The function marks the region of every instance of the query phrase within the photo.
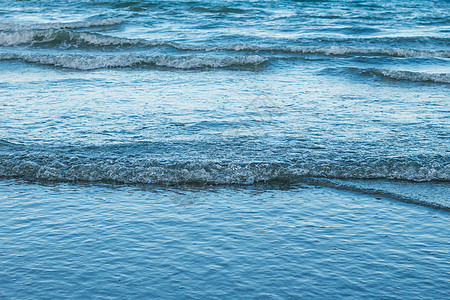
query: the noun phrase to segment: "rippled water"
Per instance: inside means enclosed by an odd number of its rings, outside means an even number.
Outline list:
[[[208,202],[213,211],[219,210],[224,200],[253,206],[255,189],[276,199],[307,199],[314,208],[309,213],[323,215],[326,220],[339,213],[316,204],[328,199],[330,206],[340,206],[351,195],[382,210],[393,205],[398,216],[389,215],[389,222],[365,237],[372,240],[399,222],[406,226],[411,225],[410,215],[437,214],[436,229],[448,233],[445,223],[450,209],[450,115],[449,86],[450,82],[449,3],[445,1],[199,1],[0,1],[0,178],[5,228],[1,236],[27,236],[26,245],[52,232],[51,226],[36,232],[10,221],[21,209],[33,214],[27,203],[48,198],[46,210],[62,201],[69,206],[60,209],[62,214],[78,214],[88,208],[76,199],[100,199],[106,193],[116,208],[149,197],[144,209],[170,220],[176,212],[183,214],[202,214],[203,207],[193,200],[187,213],[183,204],[193,198]],[[292,279],[271,288],[272,296],[331,296],[343,281],[345,268],[340,264],[336,276],[342,279],[321,294],[320,290],[281,292],[301,283]],[[243,261],[234,260],[233,273],[226,275],[224,265],[217,282],[228,276],[247,277],[235,267],[260,268],[263,262],[246,260],[268,245],[261,242],[252,253],[239,248]],[[273,199],[257,203],[261,224],[273,220],[262,211],[278,204],[277,216],[283,221],[285,204]],[[407,243],[395,238],[394,245],[412,255],[421,248],[406,234]],[[101,226],[103,204],[89,205],[93,215],[87,226]],[[200,282],[194,281],[187,296],[238,296],[232,292],[200,294]],[[216,220],[206,218],[199,223],[209,228],[201,231],[206,241],[215,237]],[[358,281],[359,291],[352,289],[340,297],[374,295],[374,289]],[[422,244],[436,245],[438,253],[448,252],[448,240],[444,234]],[[106,248],[115,249],[116,257],[132,257],[134,249],[110,242]],[[181,231],[195,224],[168,224],[168,240],[176,240]],[[236,253],[227,251],[228,241],[215,246],[215,259],[230,259]],[[394,284],[404,275],[399,259],[386,260],[403,272],[385,271]],[[229,231],[241,223],[234,210],[220,212],[222,219],[230,218]],[[287,237],[275,236],[265,227],[259,240],[277,244]],[[20,244],[9,245],[2,248],[10,265]],[[356,224],[346,237],[350,240],[365,226],[375,226],[376,221]],[[99,272],[106,256],[87,254],[95,261],[92,268]],[[351,255],[342,255],[342,261],[359,268],[366,268]],[[57,238],[62,251],[74,245],[76,239]],[[246,283],[243,289],[267,284],[269,278],[261,278]],[[292,274],[299,264],[274,260]],[[301,226],[307,240],[325,236]],[[344,217],[331,225],[344,229],[351,224]],[[166,193],[185,199],[168,206]],[[426,273],[429,265],[420,265],[420,254],[412,265]],[[434,260],[434,267],[449,271],[447,262]],[[309,261],[311,268],[320,269],[320,255]],[[157,239],[150,247],[175,249]],[[419,227],[431,230],[432,219],[419,221]],[[437,288],[445,290],[445,281],[436,272]],[[117,239],[128,231],[119,230],[105,235]],[[116,217],[128,224],[133,218],[120,212]],[[296,249],[310,250],[303,240],[295,243]],[[182,266],[188,270],[203,265],[197,261]],[[74,227],[62,226],[63,236],[73,233]],[[145,236],[137,233],[129,237],[133,244]],[[402,296],[427,295],[411,289]],[[138,223],[136,230],[150,230],[147,223]],[[45,247],[39,255],[43,258],[52,256]],[[34,272],[8,269],[10,273],[30,274]],[[418,286],[425,281],[419,275],[412,284]],[[195,242],[196,238],[183,236],[183,243]],[[135,266],[136,261],[126,260],[124,268]],[[352,208],[342,209],[342,215],[352,214]],[[22,296],[36,291],[25,287]],[[153,295],[140,290],[135,296]],[[73,195],[65,189],[69,186],[77,192]],[[80,274],[72,274],[71,280],[77,281]],[[145,262],[151,258],[147,254],[140,256]],[[165,258],[156,258],[153,268]],[[141,271],[131,276],[144,278]],[[167,278],[161,284],[174,284]],[[86,248],[77,248],[80,256]],[[164,298],[170,294],[153,294]],[[264,296],[255,292],[250,297]]]

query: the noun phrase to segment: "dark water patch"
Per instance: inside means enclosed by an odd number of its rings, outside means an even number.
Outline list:
[[[6,140],[0,139],[0,148],[1,146],[0,150],[6,148],[8,149],[20,147],[20,145]]]
[[[428,17],[420,19],[417,23],[421,25],[427,26],[434,25],[447,25],[450,23],[450,19],[447,15],[446,17]]]
[[[336,26],[334,27],[328,27],[320,29],[320,31],[332,32],[336,32],[345,34],[354,35],[359,35],[372,34],[377,33],[382,31],[377,28],[371,27],[354,26],[350,26],[340,27]]]
[[[383,9],[383,5],[381,5],[382,1],[380,4],[371,2],[363,1],[356,1],[352,3],[353,6],[357,8],[361,8],[377,10],[381,10]]]
[[[331,1],[332,0],[292,0],[292,2],[305,3],[320,3],[318,2],[327,3]]]
[[[240,14],[245,13],[245,10],[241,9],[228,7],[224,6],[216,7],[210,7],[212,8],[197,6],[192,6],[188,9],[191,11],[203,13],[209,13],[218,14],[227,13]]]
[[[331,19],[329,20],[336,19],[341,19],[344,17],[337,15],[311,15],[307,16],[308,18],[325,19]]]

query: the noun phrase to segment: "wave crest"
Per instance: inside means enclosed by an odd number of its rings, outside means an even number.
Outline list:
[[[397,48],[362,48],[347,46],[323,46],[319,47],[305,46],[265,46],[246,44],[240,44],[217,46],[196,46],[184,45],[171,41],[151,41],[143,39],[133,39],[110,36],[97,33],[79,32],[71,31],[71,26],[82,25],[75,23],[54,23],[57,24],[67,24],[61,27],[39,28],[33,28],[26,30],[21,30],[0,32],[0,46],[13,46],[26,45],[69,48],[69,47],[95,49],[109,47],[138,47],[146,49],[156,47],[166,46],[177,50],[189,52],[218,52],[223,51],[232,52],[263,53],[268,54],[275,53],[279,53],[291,55],[299,55],[348,56],[348,55],[367,56],[381,56],[405,58],[421,58],[425,57],[442,58],[450,58],[450,52],[443,50],[425,50]]]
[[[73,156],[69,157],[52,155],[27,154],[3,156],[0,160],[0,177],[11,177],[35,180],[70,182],[109,182],[131,184],[204,184],[223,185],[242,184],[246,185],[258,183],[276,182],[295,183],[302,182],[305,178],[312,177],[334,179],[373,179],[404,180],[417,182],[440,181],[450,182],[450,167],[448,157],[437,157],[425,160],[417,159],[380,159],[368,161],[325,162],[319,161],[299,162],[292,165],[277,163],[268,163],[260,162],[242,164],[238,163],[196,162],[180,162],[164,163],[149,159],[140,159],[83,157]]]
[[[136,55],[129,54],[127,55],[117,55],[113,56],[109,55],[101,56],[74,54],[44,55],[7,53],[0,53],[0,60],[12,60],[64,68],[79,70],[90,70],[106,68],[146,67],[159,67],[166,68],[183,69],[187,70],[192,69],[219,68],[238,67],[254,67],[265,63],[267,59],[258,55],[235,57],[211,57],[189,56],[181,56],[159,55],[154,56]]]
[[[45,23],[29,24],[0,23],[0,31],[12,31],[40,29],[75,29],[82,28],[99,27],[117,25],[122,24],[125,20],[122,18],[106,18],[104,19],[100,19],[88,21],[64,22]]]
[[[450,52],[442,50],[423,50],[394,48],[361,48],[346,46],[304,47],[306,46],[291,46],[267,47],[247,45],[234,45],[230,46],[212,48],[206,49],[210,51],[217,50],[224,50],[240,52],[280,52],[290,54],[305,54],[316,55],[335,56],[358,55],[386,56],[390,57],[413,58],[427,57],[448,58],[450,57]]]
[[[74,31],[63,29],[55,29],[38,29],[18,31],[12,31],[0,32],[0,46],[38,45],[47,45],[51,47],[62,47],[66,48],[71,47],[89,47],[93,48],[97,47],[120,46],[132,46],[142,44],[151,47],[161,45],[161,43],[155,42],[148,42],[137,39],[127,39],[103,35],[95,33],[76,32]]]
[[[433,73],[417,72],[396,70],[380,69],[373,68],[367,69],[357,69],[354,68],[350,70],[366,76],[378,76],[389,80],[400,81],[420,82],[429,83],[439,83],[450,84],[450,74],[446,73]]]

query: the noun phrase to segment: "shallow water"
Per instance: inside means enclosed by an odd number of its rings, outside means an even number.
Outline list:
[[[176,188],[54,184],[40,185],[4,180],[0,187],[2,194],[0,240],[0,257],[2,264],[0,296],[13,299],[34,298],[220,298],[337,298],[356,297],[400,299],[428,298],[446,299],[449,283],[450,266],[448,260],[450,219],[448,213],[378,197],[315,187],[279,188],[210,188],[180,187]]]
[[[208,1],[80,1],[68,4],[64,1],[0,1],[0,170],[2,225],[1,240],[14,242],[5,244],[0,275],[5,297],[40,297],[180,297],[324,297],[445,297],[449,264],[443,259],[432,259],[424,249],[432,249],[437,256],[448,254],[448,212],[450,208],[450,115],[449,86],[450,80],[449,3],[445,1]],[[287,233],[290,218],[296,214],[334,229],[329,234],[301,223],[295,232]],[[176,222],[163,223],[153,232],[160,237],[150,243],[148,214]],[[247,240],[237,246],[228,236],[246,224],[261,231],[241,231]],[[344,246],[344,240],[353,245],[350,252],[341,252],[339,258],[327,252],[333,241]],[[82,241],[93,234],[106,237],[107,244],[92,243],[92,248]],[[49,223],[55,213],[63,215],[58,233]],[[215,253],[187,247],[199,239]],[[255,210],[257,215],[238,219],[239,210]],[[30,261],[15,258],[20,249],[27,249]],[[48,245],[33,253],[30,249],[48,237]],[[364,206],[354,221],[353,200]],[[273,250],[280,244],[288,244],[294,234],[293,248]],[[207,273],[207,264],[220,265],[220,271]],[[387,220],[381,225],[374,212],[383,213]],[[325,247],[314,245],[314,238],[327,240]],[[384,231],[396,236],[391,242],[382,237]],[[87,260],[70,261],[70,254]],[[108,217],[117,225],[103,225]],[[16,220],[18,211],[23,211],[21,222]],[[356,249],[358,242],[371,245]],[[415,225],[415,231],[399,234]],[[294,254],[302,254],[303,261],[296,260]],[[140,220],[134,229],[127,224]],[[26,267],[32,259],[36,269]],[[66,216],[82,216],[77,221]],[[112,278],[124,280],[120,286]],[[104,227],[95,234],[92,228]],[[151,270],[143,269],[147,261]]]

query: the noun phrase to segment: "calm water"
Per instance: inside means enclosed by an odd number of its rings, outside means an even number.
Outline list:
[[[124,1],[0,1],[0,298],[177,298],[230,297],[270,298],[325,297],[445,298],[450,285],[449,242],[450,178],[450,3],[446,1]]]

